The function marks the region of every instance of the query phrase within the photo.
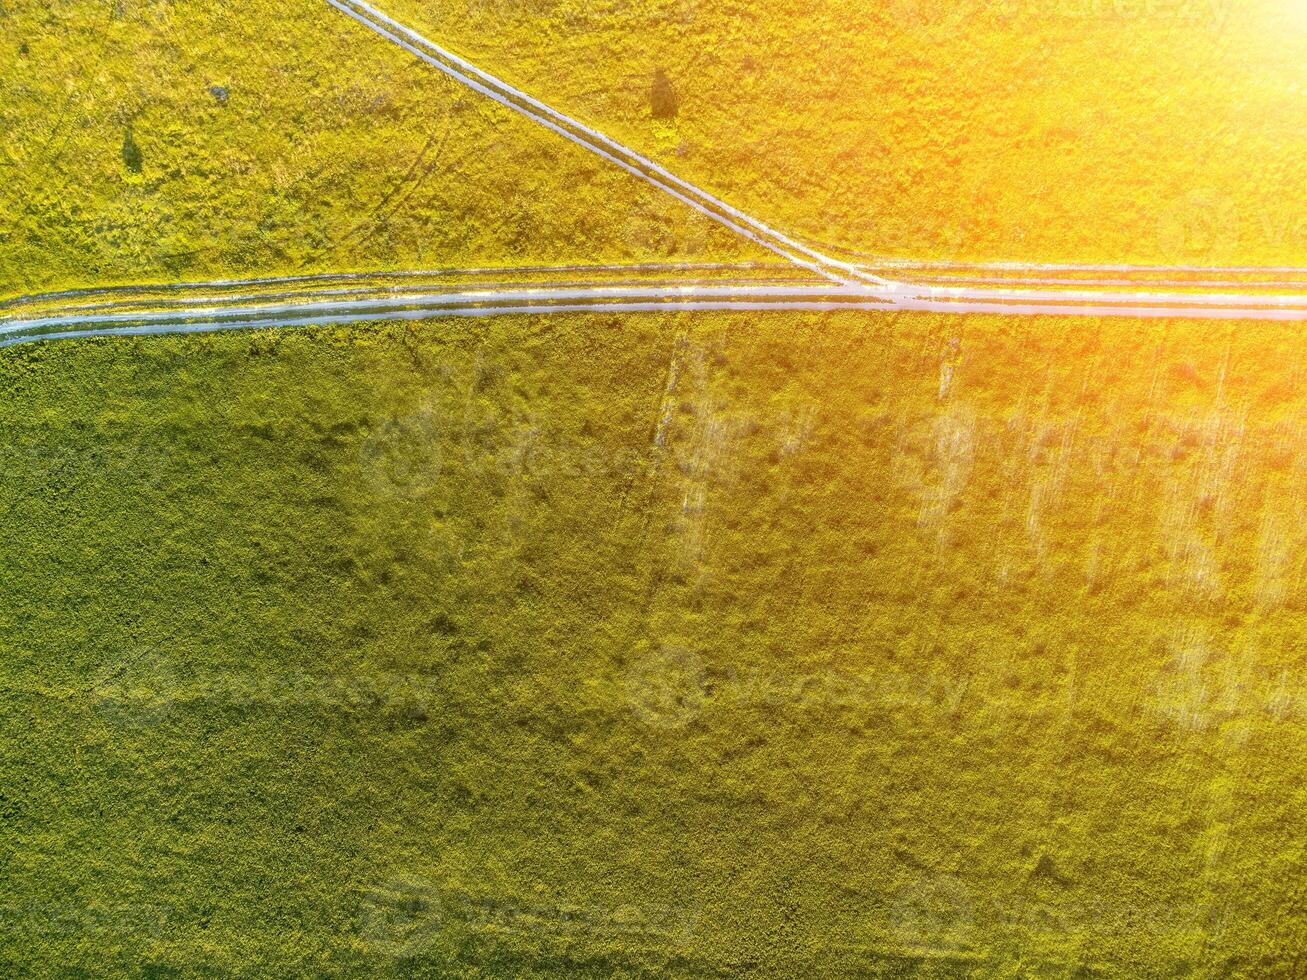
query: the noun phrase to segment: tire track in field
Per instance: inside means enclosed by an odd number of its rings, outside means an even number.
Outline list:
[[[845,286],[860,286],[865,290],[892,288],[896,284],[850,263],[834,259],[784,234],[679,177],[643,155],[575,119],[564,114],[441,47],[362,0],[327,0],[334,8],[452,78],[501,105],[545,127],[659,189],[756,244],[817,275]]]

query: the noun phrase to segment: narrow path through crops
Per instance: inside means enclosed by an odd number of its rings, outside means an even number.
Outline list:
[[[680,178],[648,158],[503,81],[427,39],[363,0],[326,0],[349,17],[465,85],[627,171],[786,260],[786,263],[646,263],[641,265],[329,274],[127,287],[92,288],[13,298],[0,303],[0,348],[42,340],[339,324],[361,321],[571,312],[912,310],[930,312],[1297,321],[1307,319],[1307,268],[1274,269],[990,263],[972,264],[855,256],[863,261],[841,259],[775,229]]]

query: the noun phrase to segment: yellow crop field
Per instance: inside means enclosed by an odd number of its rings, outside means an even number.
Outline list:
[[[683,207],[451,84],[391,46],[355,35],[344,18],[315,0],[231,8],[221,3],[25,3],[0,15],[5,26],[0,183],[0,296],[82,286],[258,275],[590,261],[636,261],[653,254],[730,257],[749,250]]]
[[[1304,975],[1307,691],[1307,5],[1291,0],[892,0],[781,5],[773,0],[385,0],[31,2],[0,0],[0,973],[17,976],[668,977],[1296,977]]]

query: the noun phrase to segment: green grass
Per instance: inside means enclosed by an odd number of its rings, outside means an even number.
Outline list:
[[[0,963],[12,975],[579,975],[1256,976],[1290,973],[1301,948],[1304,546],[1299,493],[1307,465],[1298,341],[1282,326],[858,316],[574,317],[32,346],[0,358],[2,717]]]
[[[565,316],[41,345],[0,355],[0,972],[17,975],[1269,976],[1302,971],[1304,663],[1307,445],[1301,338],[1287,325],[852,315]],[[972,6],[730,3],[449,5],[398,0],[385,6],[452,47],[785,229],[882,252],[950,257],[1239,263],[1303,262],[1301,72],[1307,29],[1270,3],[1183,18],[1169,5]],[[317,1],[41,3],[0,2],[0,295],[81,285],[358,269],[754,256],[669,199],[460,88]],[[677,118],[653,119],[652,84],[662,68],[676,91]]]
[[[644,260],[752,257],[751,248],[670,198],[439,75],[403,51],[367,33],[320,0],[247,3],[238,8],[215,2],[23,3],[0,5],[0,296],[64,287],[306,272]],[[228,90],[225,104],[210,93],[211,86]]]
[[[768,1],[650,0],[636,4],[388,2],[382,5],[429,35],[782,229],[855,248],[910,257],[1215,264],[1307,263],[1307,220],[1299,190],[1307,180],[1300,115],[1307,20],[1279,0],[1251,4],[1138,2],[978,5],[905,0],[870,7],[831,0],[797,10]],[[751,256],[751,247],[696,217],[681,205],[452,82],[318,0],[246,3],[237,11],[212,1],[45,4],[12,0],[0,9],[0,210],[0,295],[79,285],[310,271]],[[651,90],[661,69],[677,93],[677,118],[654,119]]]
[[[378,5],[477,63],[644,151],[746,210],[794,232],[882,255],[955,259],[1185,264],[1307,264],[1307,209],[1300,190],[1307,180],[1301,112],[1307,51],[1307,17],[1297,0],[888,0],[878,3],[826,0],[799,5],[772,0],[648,0],[614,3],[388,0]],[[657,71],[664,69],[680,97],[674,124],[652,118],[651,91]]]

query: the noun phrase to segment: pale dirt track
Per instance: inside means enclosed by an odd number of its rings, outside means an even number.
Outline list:
[[[784,234],[680,178],[635,151],[547,105],[432,42],[362,0],[326,0],[355,21],[478,92],[610,162],[781,257],[786,263],[645,263],[641,265],[322,274],[271,278],[81,289],[7,299],[0,306],[0,348],[46,340],[341,324],[362,321],[480,317],[500,314],[621,313],[724,310],[759,312],[863,310],[1023,316],[1100,316],[1154,318],[1292,321],[1307,320],[1307,269],[1277,269],[996,263],[958,263],[876,258],[848,261]]]

